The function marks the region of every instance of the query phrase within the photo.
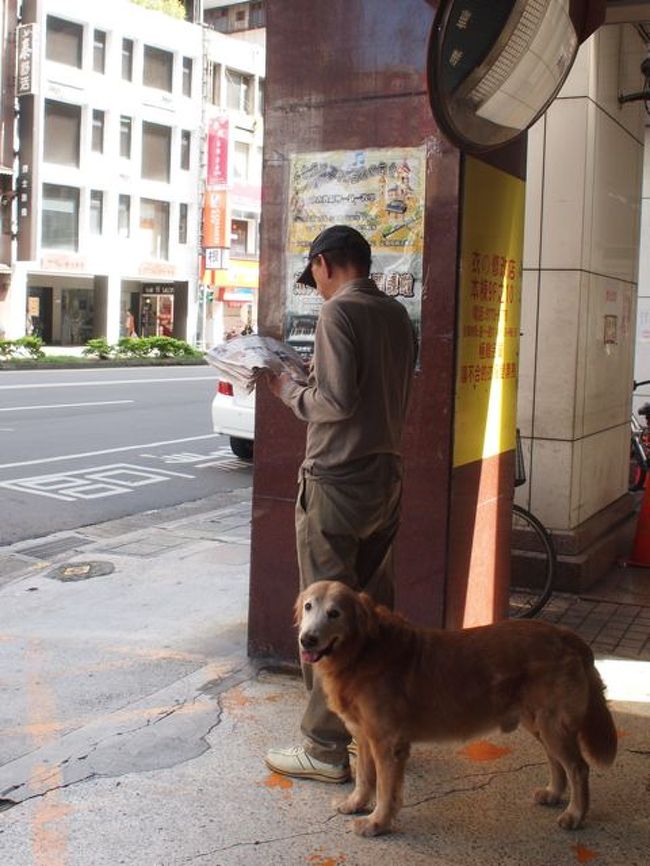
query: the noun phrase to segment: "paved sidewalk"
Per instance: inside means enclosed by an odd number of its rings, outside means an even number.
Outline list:
[[[268,773],[261,760],[267,747],[294,743],[304,698],[299,678],[255,665],[246,658],[250,507],[249,491],[239,491],[175,508],[131,517],[0,549],[0,810],[0,866],[180,866],[187,863],[214,866],[351,866],[409,864],[432,866],[551,866],[586,862],[604,866],[646,866],[650,849],[650,665],[647,640],[649,604],[617,602],[610,585],[603,597],[554,596],[544,615],[570,625],[592,642],[608,685],[620,738],[619,758],[611,770],[592,770],[592,809],[585,829],[570,835],[555,826],[556,810],[531,805],[531,790],[546,782],[545,762],[539,746],[526,734],[490,735],[470,743],[415,747],[407,774],[405,802],[396,833],[374,840],[359,839],[350,830],[350,819],[334,813],[329,801],[348,787],[294,781]],[[88,677],[101,678],[102,705],[87,705]],[[36,647],[47,648],[55,661],[47,671],[33,668]],[[121,669],[134,664],[134,677],[122,680],[117,694],[107,668]],[[114,571],[84,580],[83,563],[108,563]],[[74,583],[51,579],[57,567],[66,579]]]

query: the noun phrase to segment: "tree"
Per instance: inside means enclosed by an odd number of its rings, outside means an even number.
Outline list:
[[[186,16],[185,4],[180,0],[130,0],[134,3],[155,11],[159,11],[163,13],[179,19],[184,20]]]

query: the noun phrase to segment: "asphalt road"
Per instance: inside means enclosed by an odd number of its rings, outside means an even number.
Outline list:
[[[220,491],[251,486],[252,466],[233,457],[225,437],[213,435],[209,410],[217,376],[209,367],[154,367],[75,370],[0,371],[0,544],[6,545],[52,533],[201,498]]]

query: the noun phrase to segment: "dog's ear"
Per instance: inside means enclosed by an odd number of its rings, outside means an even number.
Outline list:
[[[299,627],[301,620],[303,607],[304,603],[303,599],[304,595],[304,590],[298,596],[294,605],[294,625]]]
[[[366,593],[362,592],[357,594],[357,598],[355,606],[355,612],[357,621],[356,625],[359,632],[370,638],[376,637],[378,633],[378,620],[375,609],[375,601]]]

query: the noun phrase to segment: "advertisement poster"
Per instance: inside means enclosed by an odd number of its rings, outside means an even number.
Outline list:
[[[228,186],[229,178],[228,152],[229,148],[229,119],[227,115],[210,118],[208,127],[207,144],[207,186],[221,188]]]
[[[311,242],[322,229],[335,224],[348,224],[362,233],[372,247],[371,275],[381,290],[403,302],[419,334],[421,313],[426,157],[425,148],[390,148],[298,154],[291,158],[289,191],[287,321],[285,338],[307,351],[311,341],[322,300],[316,289],[297,283],[297,278],[304,268]]]
[[[518,378],[525,187],[525,182],[468,156],[465,166],[459,287],[458,362],[456,377],[454,455],[454,467],[490,457],[515,448],[517,387]]]
[[[205,193],[204,204],[203,229],[203,243],[206,248],[223,248],[229,246],[229,227],[227,199],[228,194],[226,190],[219,190],[207,189]]]

